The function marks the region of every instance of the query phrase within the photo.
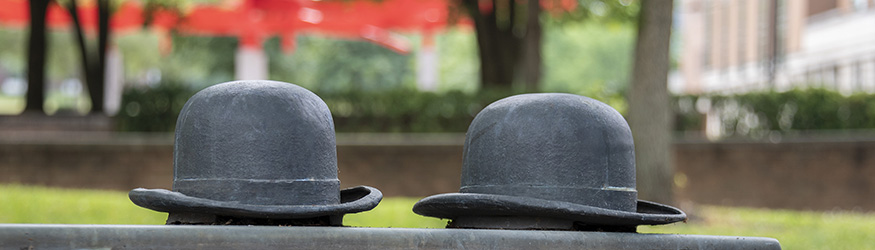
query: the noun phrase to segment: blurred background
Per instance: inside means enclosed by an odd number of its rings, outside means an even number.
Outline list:
[[[267,79],[293,83],[311,90],[325,100],[333,114],[338,136],[339,175],[343,186],[372,185],[389,197],[374,211],[349,217],[348,224],[356,226],[442,227],[445,222],[419,217],[409,212],[413,202],[428,195],[458,191],[464,133],[473,117],[489,103],[511,95],[532,92],[563,92],[587,96],[611,105],[629,120],[636,142],[639,197],[675,205],[692,215],[685,225],[639,229],[643,232],[711,234],[775,237],[787,248],[842,249],[872,248],[875,234],[875,72],[875,0],[685,0],[663,1],[619,0],[0,0],[0,205],[0,223],[163,223],[163,215],[136,207],[123,194],[134,187],[171,188],[173,131],[180,108],[191,95],[208,86],[238,79]]]

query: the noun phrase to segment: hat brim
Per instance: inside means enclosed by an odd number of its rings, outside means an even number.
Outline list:
[[[471,193],[451,193],[436,195],[424,198],[414,205],[413,211],[418,214],[433,217],[452,219],[462,216],[513,216],[546,217],[571,220],[593,225],[630,226],[667,224],[686,220],[686,214],[677,208],[657,203],[641,200],[637,200],[637,212],[632,212],[607,209],[567,202],[515,196]]]
[[[162,212],[184,212],[257,218],[292,219],[317,217],[361,212],[370,210],[377,206],[382,198],[382,194],[378,189],[367,186],[357,186],[340,191],[340,203],[325,205],[261,205],[243,204],[231,201],[220,201],[188,196],[182,193],[161,189],[148,189],[138,188],[131,191],[129,197],[133,203],[142,207]]]

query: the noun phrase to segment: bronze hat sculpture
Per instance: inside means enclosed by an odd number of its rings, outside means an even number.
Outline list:
[[[178,118],[175,136],[173,190],[137,188],[131,191],[128,196],[137,205],[154,210],[170,213],[169,224],[176,219],[198,221],[199,216],[223,216],[252,219],[298,219],[330,217],[331,225],[340,225],[343,214],[366,211],[374,208],[382,198],[381,191],[364,185],[340,191],[340,182],[337,177],[337,164],[334,125],[329,109],[321,99],[310,91],[293,84],[270,81],[238,81],[215,85],[198,92],[185,105]]]
[[[415,204],[413,211],[421,215],[451,219],[450,227],[473,228],[561,229],[619,231],[634,231],[637,225],[659,225],[685,220],[686,215],[678,208],[636,199],[634,148],[630,128],[622,116],[608,105],[586,97],[569,94],[544,93],[512,96],[492,103],[478,114],[469,127],[465,141],[460,192],[430,196]]]

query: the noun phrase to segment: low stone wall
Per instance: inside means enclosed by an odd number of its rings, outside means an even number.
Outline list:
[[[153,187],[168,188],[172,180],[172,137],[168,135],[116,135],[104,133],[82,132],[73,134],[45,132],[35,133],[19,133],[13,134],[1,134],[0,139],[0,183],[13,183],[61,187],[105,189],[128,190],[134,187]]]
[[[128,190],[138,187],[170,189],[172,182],[173,135],[116,134],[93,132],[66,133],[54,132],[39,132],[23,133],[19,132],[14,134],[0,133],[0,183],[13,183],[60,187]],[[425,196],[438,193],[459,191],[460,179],[464,135],[455,134],[415,135],[356,134],[358,135],[338,135],[338,173],[343,187],[366,185],[378,188],[387,196]]]
[[[24,113],[16,115],[0,115],[0,131],[31,131],[52,132],[75,131],[86,131],[91,132],[98,131],[107,132],[112,131],[115,127],[114,119],[105,115],[90,114],[86,115],[74,114],[60,114],[66,111],[59,111],[59,113],[51,116],[46,115],[41,112],[25,111]]]
[[[875,210],[875,144],[875,140],[862,139],[849,141],[807,140],[786,140],[780,143],[683,141],[675,144],[675,155],[679,198],[703,204],[820,210],[847,209]],[[36,134],[1,134],[0,139],[0,183],[13,183],[65,187],[128,190],[136,187],[159,188],[170,188],[172,180],[172,137],[168,135],[136,135],[97,133],[40,133]],[[434,194],[458,191],[464,135],[378,135],[338,135],[339,176],[343,186],[369,185],[380,189],[387,196],[409,196],[420,197]]]
[[[679,142],[675,144],[675,154],[677,174],[685,176],[686,182],[679,190],[679,197],[699,203],[744,206],[797,209],[830,210],[834,209],[875,211],[875,144],[875,139],[860,139],[840,141],[824,139],[806,140],[797,140],[785,140],[779,143],[733,142],[714,143],[701,141]]]

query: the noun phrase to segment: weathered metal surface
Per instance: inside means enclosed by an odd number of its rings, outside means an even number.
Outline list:
[[[414,206],[414,212],[422,215],[452,219],[451,227],[480,228],[510,228],[634,231],[635,226],[665,224],[684,220],[687,216],[679,209],[656,203],[638,200],[635,182],[635,152],[630,128],[622,116],[610,106],[590,98],[569,94],[543,93],[517,95],[494,102],[479,113],[469,127],[465,143],[460,192],[426,197]],[[559,218],[567,222],[541,223]],[[511,222],[516,217],[532,223]]]
[[[329,216],[332,224],[339,224],[342,214],[370,210],[378,204],[382,197],[378,189],[362,186],[340,191],[340,183],[337,177],[337,162],[334,126],[328,106],[315,94],[294,84],[271,81],[238,81],[214,85],[199,92],[187,101],[178,118],[175,136],[173,191],[153,189],[134,189],[129,196],[135,204],[154,210],[179,214],[171,216],[167,223],[213,224],[219,221],[209,221],[212,216],[234,216],[237,220],[284,219],[304,219]]]
[[[0,249],[609,249],[613,250],[638,249],[724,249],[728,250],[757,249],[763,250],[780,249],[779,241],[769,238],[747,237],[588,232],[450,229],[339,228],[335,227],[204,226],[140,226],[118,225],[54,225],[8,224],[0,226]]]

